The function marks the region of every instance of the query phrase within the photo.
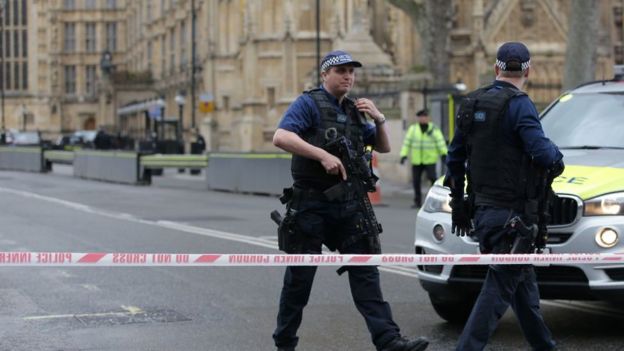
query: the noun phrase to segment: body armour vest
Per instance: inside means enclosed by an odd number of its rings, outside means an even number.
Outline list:
[[[347,115],[342,113],[332,101],[323,89],[315,89],[306,92],[316,104],[320,113],[320,124],[310,129],[300,136],[308,143],[321,148],[329,141],[344,135],[352,143],[357,153],[364,153],[363,131],[366,121],[364,117],[355,107],[354,101],[346,97],[343,101],[343,109]],[[340,182],[341,178],[336,175],[329,175],[319,161],[292,154],[291,170],[294,181],[296,187],[323,191]]]
[[[468,159],[468,193],[473,193],[476,205],[492,205],[500,207],[521,209],[522,203],[526,198],[527,178],[529,174],[529,165],[528,158],[521,145],[514,145],[508,140],[503,140],[503,119],[506,115],[510,99],[527,94],[518,90],[505,87],[499,89],[489,86],[470,93],[462,103],[458,116],[458,126],[466,136],[466,143]]]

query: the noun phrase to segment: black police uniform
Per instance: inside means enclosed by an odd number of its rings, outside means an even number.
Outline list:
[[[468,173],[468,187],[474,198],[474,225],[482,253],[509,254],[514,237],[507,222],[517,215],[523,216],[527,199],[527,186],[533,176],[531,162],[547,169],[561,163],[562,156],[556,146],[545,137],[537,118],[537,113],[529,98],[510,84],[502,81],[495,81],[494,85],[469,94],[458,115],[458,126],[456,135],[450,146],[447,161],[448,169],[447,178],[452,178],[456,185],[451,191],[454,199],[463,197],[464,174]],[[495,329],[498,322],[510,305],[514,311],[525,336],[534,350],[551,350],[555,345],[550,332],[544,322],[539,309],[539,293],[533,266],[491,265],[481,291],[457,345],[457,350],[482,350]],[[468,163],[466,170],[464,164],[467,159]]]
[[[294,192],[290,207],[296,211],[295,226],[304,239],[302,253],[309,254],[320,254],[324,243],[329,248],[344,254],[370,254],[371,249],[365,240],[356,240],[363,235],[358,227],[363,215],[353,194],[347,194],[341,199],[329,202],[322,192],[340,181],[338,176],[328,174],[319,162],[293,154],[291,169],[294,182]],[[347,268],[352,296],[357,309],[364,318],[371,335],[373,343],[380,349],[400,336],[399,328],[393,320],[389,304],[382,298],[378,268],[373,266],[352,267]],[[316,89],[306,93],[314,100],[322,118],[318,128],[310,128],[301,135],[302,139],[315,146],[322,146],[330,138],[345,135],[358,152],[362,152],[364,147],[363,136],[366,122],[363,116],[357,110],[352,100],[345,98],[341,106],[337,105],[337,100],[323,89]],[[277,326],[273,335],[276,344],[281,350],[293,350],[299,340],[296,334],[302,320],[302,312],[308,301],[317,267],[297,266],[288,266],[286,270],[280,299]]]

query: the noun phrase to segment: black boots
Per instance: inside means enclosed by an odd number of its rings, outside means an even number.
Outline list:
[[[403,337],[397,337],[386,345],[381,351],[422,351],[426,349],[429,343],[426,338],[420,337],[413,340],[409,340]],[[293,351],[296,349],[293,347],[278,347],[277,351]]]
[[[398,337],[393,340],[384,347],[381,351],[421,351],[426,349],[429,343],[425,338],[420,337],[413,340],[409,340],[403,337]]]

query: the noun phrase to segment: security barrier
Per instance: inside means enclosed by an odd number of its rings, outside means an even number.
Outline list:
[[[46,171],[51,171],[54,163],[61,164],[73,164],[74,158],[74,152],[72,151],[49,150],[45,150],[43,154],[44,163]]]
[[[168,154],[142,155],[136,152],[118,151],[76,150],[72,151],[50,150],[44,151],[40,148],[1,147],[0,152],[0,169],[42,172],[52,169],[53,163],[72,164],[74,177],[129,184],[150,184],[152,173],[159,169],[168,168],[187,168],[193,170],[206,169],[207,189],[226,191],[259,194],[280,195],[284,188],[292,184],[290,173],[290,154],[282,153],[217,153],[196,155],[192,154]],[[207,167],[210,159],[210,168]]]
[[[233,153],[212,153],[210,156],[210,167],[207,172],[208,189],[236,192],[277,195],[281,194],[284,188],[292,185],[292,179],[290,173],[290,154]]]
[[[97,151],[77,150],[73,159],[74,176],[81,178],[129,184],[144,184],[145,182],[140,175],[139,168],[139,154],[135,152],[109,151]]]
[[[9,147],[0,147],[0,169],[34,172],[45,172],[46,170],[43,159],[42,147],[17,147],[11,146]]]
[[[142,155],[140,159],[140,164],[143,169],[147,168],[151,169],[156,168],[206,168],[208,165],[209,155],[181,154],[156,154],[152,155]]]
[[[74,151],[48,150],[44,150],[44,161],[55,163],[72,164],[74,159]]]

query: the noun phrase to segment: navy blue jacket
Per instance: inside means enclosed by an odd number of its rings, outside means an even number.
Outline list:
[[[537,164],[548,169],[561,162],[563,157],[557,146],[546,137],[542,128],[537,110],[528,95],[513,97],[510,101],[503,121],[503,139],[513,145],[520,146],[532,159]],[[447,176],[454,180],[453,198],[463,196],[467,156],[465,144],[466,140],[465,134],[456,127],[454,137],[448,149],[448,154],[446,159],[447,171]],[[503,87],[510,87],[516,89],[511,83],[495,80],[493,89],[499,89]]]
[[[285,113],[277,127],[297,134],[300,136],[307,130],[311,128],[316,128],[320,125],[321,117],[320,112],[316,104],[308,94],[302,94],[291,104]],[[376,128],[371,123],[367,123],[363,132],[364,142],[367,145],[375,145],[375,138]],[[322,88],[326,92],[329,98],[334,104],[337,111],[341,114],[347,114],[341,106],[340,106],[336,97],[330,94]]]

